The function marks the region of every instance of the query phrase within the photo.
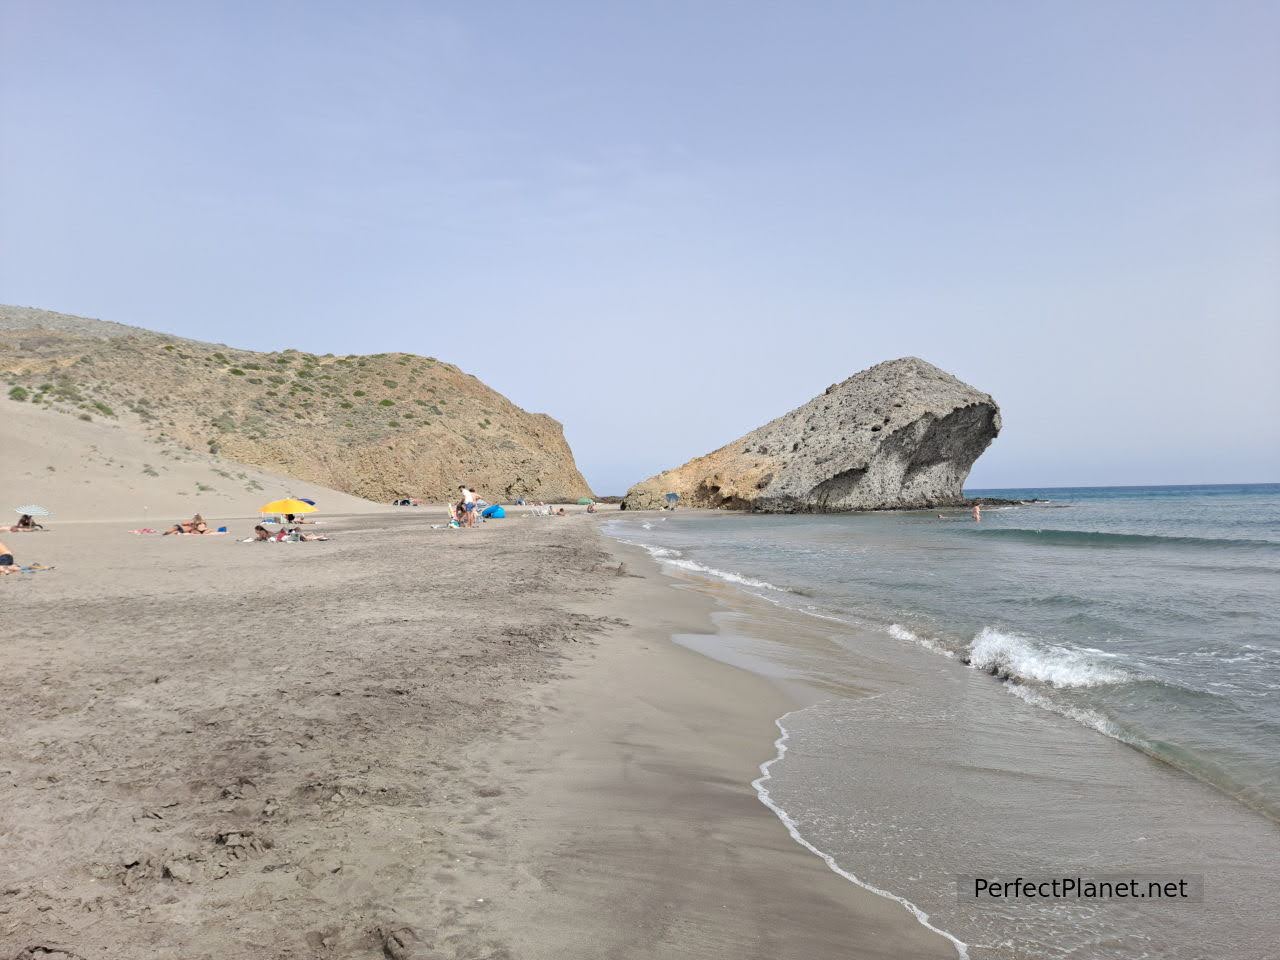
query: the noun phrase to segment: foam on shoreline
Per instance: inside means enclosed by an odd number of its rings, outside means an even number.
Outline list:
[[[846,869],[830,854],[820,849],[804,837],[794,819],[771,796],[766,784],[772,777],[771,766],[785,758],[789,733],[784,723],[786,719],[799,711],[791,711],[776,719],[775,723],[781,735],[774,742],[776,755],[759,766],[761,775],[751,783],[761,802],[774,813],[787,829],[791,837],[799,844],[823,860],[833,872],[854,884],[874,894],[899,903],[924,927],[945,938],[953,944],[960,960],[968,960],[968,945],[955,936],[931,923],[929,915],[912,902],[898,895],[868,883]]]

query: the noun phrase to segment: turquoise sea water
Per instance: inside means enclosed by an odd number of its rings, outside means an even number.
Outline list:
[[[986,509],[980,524],[958,511],[789,516],[668,513],[662,521],[619,521],[619,535],[663,552],[669,562],[737,581],[741,587],[794,607],[886,630],[905,643],[920,644],[1009,680],[1010,690],[1036,708],[1054,710],[1158,757],[1280,818],[1280,483],[1267,485],[969,490],[967,494],[1048,502]]]
[[[734,614],[730,632],[757,637],[750,656],[802,664],[801,677],[864,695],[836,694],[779,719],[787,752],[770,765],[764,788],[798,835],[860,881],[912,903],[962,942],[972,958],[1273,957],[1280,892],[1273,881],[1280,843],[1280,484],[1234,486],[971,490],[967,494],[1046,502],[985,509],[979,524],[965,510],[788,516],[682,512],[622,516],[607,523],[608,533],[645,548],[674,574],[765,601],[751,609],[783,610],[788,628],[753,628],[754,614]],[[1205,876],[1204,905],[982,904],[958,902],[954,877],[985,868],[1007,871],[1147,872]]]

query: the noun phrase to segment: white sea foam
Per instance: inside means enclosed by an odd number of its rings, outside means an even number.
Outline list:
[[[730,571],[721,570],[683,557],[679,550],[655,546],[637,541],[620,539],[620,542],[641,547],[647,551],[653,558],[666,565],[722,580],[742,586],[775,591],[782,593],[792,593],[787,588],[778,586],[766,581],[749,577]]]
[[[940,643],[932,639],[920,636],[911,630],[899,624],[893,623],[887,629],[888,634],[896,639],[916,644],[936,653],[941,654],[950,658],[954,658],[955,654]]]
[[[794,840],[824,861],[833,872],[860,887],[874,894],[900,903],[914,916],[921,925],[949,940],[955,947],[959,960],[968,960],[967,944],[931,923],[928,914],[913,903],[898,895],[875,886],[862,880],[839,864],[834,857],[818,848],[802,835],[794,819],[774,800],[765,784],[772,779],[771,767],[785,757],[789,735],[783,722],[796,711],[792,711],[774,721],[781,734],[774,744],[776,751],[775,757],[759,765],[761,776],[751,783],[761,802],[774,813],[784,825]]]
[[[969,659],[973,667],[1023,681],[1031,681],[1061,688],[1089,687],[1130,682],[1137,678],[1123,670],[1101,664],[1097,658],[1083,652],[985,626],[970,644]]]
[[[1006,685],[1009,692],[1027,703],[1068,718],[1093,729],[1107,736],[1135,746],[1141,746],[1131,737],[1127,735],[1112,722],[1097,712],[1056,702],[1033,688],[1021,685]]]

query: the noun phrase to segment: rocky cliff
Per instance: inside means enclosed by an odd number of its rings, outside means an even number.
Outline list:
[[[138,430],[162,444],[245,464],[381,502],[407,495],[442,501],[466,481],[493,501],[523,496],[566,501],[590,494],[557,421],[543,414],[528,413],[454,365],[435,358],[399,353],[323,357],[297,350],[261,353],[177,338],[134,327],[26,308],[0,306],[0,376],[8,383],[0,404],[29,403]]]
[[[663,507],[666,493],[679,493],[681,505],[773,512],[828,512],[955,505],[963,502],[962,486],[974,462],[997,435],[1002,422],[994,399],[919,358],[910,357],[881,363],[828,388],[822,395],[711,453],[635,485],[624,498],[628,510]]]

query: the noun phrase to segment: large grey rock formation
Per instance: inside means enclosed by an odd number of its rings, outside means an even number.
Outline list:
[[[664,507],[666,493],[679,493],[682,505],[774,512],[825,512],[901,508],[920,508],[963,504],[962,486],[974,462],[997,435],[1002,422],[994,399],[919,358],[909,357],[878,364],[828,388],[822,395],[716,451],[636,484],[625,497],[628,510]]]

